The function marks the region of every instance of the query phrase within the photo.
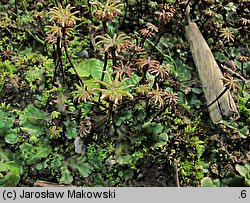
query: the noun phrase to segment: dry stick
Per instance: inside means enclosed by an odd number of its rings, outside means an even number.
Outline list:
[[[192,16],[194,14],[196,6],[199,4],[200,0],[194,0],[193,4],[192,2],[192,7],[190,11],[190,16]],[[188,1],[190,2],[186,5],[190,6],[190,4],[191,0]]]
[[[178,161],[176,160],[175,159],[174,164],[175,176],[176,182],[176,186],[179,187],[180,187],[179,181],[178,170]]]
[[[204,94],[207,102],[208,103],[218,97],[221,91],[224,91],[225,86],[223,86],[223,82],[219,79],[223,76],[219,67],[215,60],[210,48],[201,33],[196,23],[192,22],[189,16],[189,5],[186,12],[189,23],[185,28],[185,34],[188,41],[190,45],[190,49],[192,53],[193,59],[195,63],[199,73],[199,77],[202,85]],[[220,122],[225,116],[227,117],[233,115],[235,120],[239,116],[236,105],[234,101],[230,91],[225,91],[225,95],[221,97],[219,102],[214,104],[215,105],[208,109],[210,117],[214,124]]]
[[[246,80],[244,77],[230,69],[231,68],[227,68],[227,67],[223,65],[223,69],[224,69],[235,75],[239,78],[246,83],[249,83],[250,81]]]
[[[49,182],[41,180],[37,180],[34,184],[34,187],[76,187],[76,186],[69,184],[59,184],[51,182]]]

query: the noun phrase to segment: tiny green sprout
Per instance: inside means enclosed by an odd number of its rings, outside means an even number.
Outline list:
[[[55,119],[60,118],[58,117],[62,114],[61,113],[57,111],[53,111],[50,116],[51,119]]]
[[[32,144],[34,144],[38,142],[40,140],[36,137],[38,136],[32,135],[31,135],[29,139],[29,142]]]
[[[149,6],[154,9],[156,9],[158,5],[158,3],[154,1],[149,1]]]
[[[186,126],[184,130],[185,134],[191,134],[195,132],[196,128],[195,126],[193,127],[192,127],[188,125],[189,126]]]
[[[2,111],[7,111],[11,109],[11,108],[10,104],[7,104],[4,102],[0,104],[0,109],[4,110]]]
[[[147,96],[151,89],[151,87],[147,84],[140,84],[142,85],[138,85],[135,89],[135,92],[140,95],[143,96]]]
[[[62,128],[55,126],[51,126],[49,129],[50,138],[53,139],[57,139],[61,136]]]

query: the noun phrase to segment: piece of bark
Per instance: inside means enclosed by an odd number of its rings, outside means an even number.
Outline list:
[[[76,187],[72,185],[66,185],[54,183],[40,180],[38,180],[34,183],[34,187]]]
[[[202,35],[200,31],[195,23],[189,21],[189,24],[185,28],[185,34],[190,46],[190,47],[194,62],[198,71],[199,76],[207,104],[208,105],[216,99],[222,92],[225,88],[221,79],[223,76],[219,67],[208,45]],[[239,116],[236,105],[231,95],[230,91],[226,91],[223,96],[220,97],[215,103],[211,105],[208,109],[210,117],[213,123],[217,123],[222,120],[226,117],[230,117],[236,120]]]

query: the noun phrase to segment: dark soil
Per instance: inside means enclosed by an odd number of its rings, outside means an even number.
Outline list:
[[[177,186],[175,179],[175,176],[174,172],[173,167],[169,166],[160,165],[153,163],[153,164],[149,161],[151,160],[146,160],[144,159],[141,164],[140,166],[139,173],[136,178],[131,181],[131,186],[138,187],[173,187]]]

